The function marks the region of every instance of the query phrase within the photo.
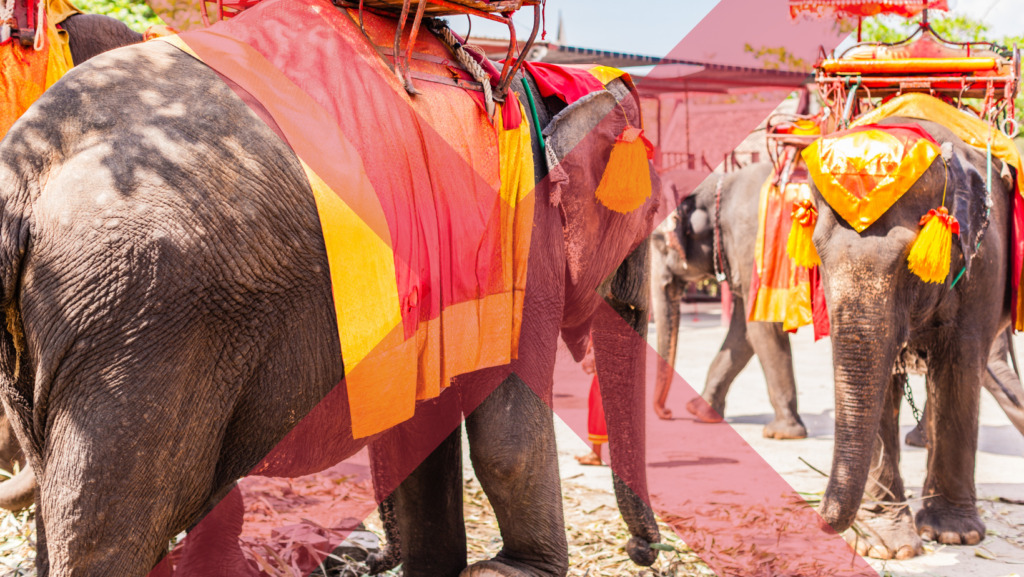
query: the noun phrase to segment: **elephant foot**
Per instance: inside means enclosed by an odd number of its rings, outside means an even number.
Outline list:
[[[940,496],[936,496],[925,501],[924,507],[916,515],[916,523],[920,536],[924,539],[950,545],[974,545],[978,543],[984,538],[986,529],[975,507],[960,507],[950,504]]]
[[[701,422],[708,423],[720,423],[723,419],[722,412],[716,410],[706,401],[702,397],[697,397],[688,402],[686,406],[687,411],[698,418]]]
[[[654,406],[654,410],[658,418],[664,420],[672,420],[672,411],[663,405],[656,404],[655,402]]]
[[[927,437],[922,425],[918,424],[914,429],[909,432],[905,438],[906,445],[915,447],[926,448],[927,446]]]
[[[861,509],[857,518],[857,527],[862,530],[860,536],[851,528],[844,533],[844,537],[859,555],[885,560],[903,560],[912,558],[923,553],[923,543],[916,530],[909,506],[887,507],[880,513]]]
[[[780,440],[793,439],[805,439],[808,435],[806,428],[799,416],[786,418],[777,418],[763,428],[763,437]]]
[[[476,563],[468,567],[461,572],[459,577],[534,577],[534,573],[530,572],[526,572],[501,562],[492,559]]]

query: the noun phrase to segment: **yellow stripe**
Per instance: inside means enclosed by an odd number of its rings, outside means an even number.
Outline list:
[[[613,67],[599,65],[591,68],[587,71],[590,73],[600,81],[604,85],[605,85],[626,73],[624,71]]]
[[[400,308],[393,253],[378,235],[336,194],[324,182],[306,163],[300,160],[314,194],[328,257],[340,343],[347,374],[401,322]]]

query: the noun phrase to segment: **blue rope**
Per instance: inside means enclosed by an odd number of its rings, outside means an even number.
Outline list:
[[[532,92],[525,75],[521,80],[526,92],[527,97],[539,142],[542,151],[545,147],[545,144],[539,119]]]

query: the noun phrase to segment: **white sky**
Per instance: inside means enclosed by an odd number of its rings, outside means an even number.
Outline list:
[[[556,36],[560,12],[564,20],[568,45],[656,56],[664,56],[717,4],[717,0],[577,0],[547,0],[547,26],[549,39]],[[1024,35],[1024,0],[948,0],[955,13],[962,13],[987,22],[994,36]],[[474,17],[473,34],[507,38],[507,28],[500,24]],[[532,10],[523,10],[513,18],[520,37],[526,37],[532,24]],[[466,17],[452,17],[452,26],[459,33],[466,32]],[[780,9],[786,9],[783,1],[776,0],[780,5]]]

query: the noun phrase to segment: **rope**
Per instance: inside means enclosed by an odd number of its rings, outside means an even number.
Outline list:
[[[459,62],[483,88],[484,97],[486,110],[489,118],[493,118],[495,107],[493,95],[490,81],[490,77],[477,61],[470,56],[461,43],[457,41],[447,25],[440,25],[438,30],[444,43],[451,49],[456,58]]]
[[[45,34],[45,28],[44,24],[46,0],[38,0],[38,13],[36,21],[36,29],[33,46],[35,51],[40,51],[44,45],[43,41]]]

